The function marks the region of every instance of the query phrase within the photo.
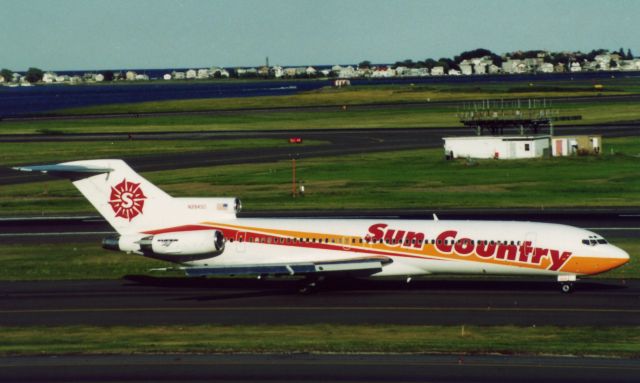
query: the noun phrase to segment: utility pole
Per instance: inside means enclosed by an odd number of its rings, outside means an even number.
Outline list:
[[[297,154],[291,154],[289,155],[292,161],[292,196],[294,199],[297,195],[296,180],[296,160],[299,155],[299,154],[295,153]]]

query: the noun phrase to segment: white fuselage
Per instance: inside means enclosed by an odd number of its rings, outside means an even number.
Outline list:
[[[146,231],[143,235],[166,232],[208,230],[214,229],[222,232],[227,242],[224,253],[214,257],[183,263],[189,266],[201,266],[317,262],[379,256],[390,257],[393,261],[374,276],[407,276],[438,273],[455,274],[588,275],[600,273],[626,263],[630,257],[626,252],[606,242],[601,236],[589,231],[565,225],[528,222],[435,220],[431,221],[370,219],[268,219],[232,218],[158,230]]]

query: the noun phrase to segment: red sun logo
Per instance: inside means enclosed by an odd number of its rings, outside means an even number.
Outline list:
[[[143,212],[144,201],[147,197],[145,196],[140,188],[140,184],[127,181],[124,178],[123,181],[111,188],[111,192],[109,204],[111,205],[116,217],[121,217],[129,220],[130,221],[139,214]]]

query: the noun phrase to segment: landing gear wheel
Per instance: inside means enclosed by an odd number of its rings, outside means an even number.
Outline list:
[[[299,292],[302,294],[307,295],[312,294],[318,291],[320,282],[324,280],[324,277],[309,277],[303,281],[303,285],[299,288]]]
[[[562,293],[567,294],[572,293],[574,289],[573,284],[568,282],[566,283],[562,283],[561,285],[561,289]]]

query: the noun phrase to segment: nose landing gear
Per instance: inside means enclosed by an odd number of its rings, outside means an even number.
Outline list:
[[[565,294],[573,293],[574,289],[574,283],[577,279],[575,275],[561,275],[559,276],[558,277],[558,282],[560,282],[561,288],[561,292]]]
[[[562,293],[568,294],[573,292],[574,290],[574,288],[573,283],[569,282],[563,282],[565,283],[561,283],[561,289]]]

